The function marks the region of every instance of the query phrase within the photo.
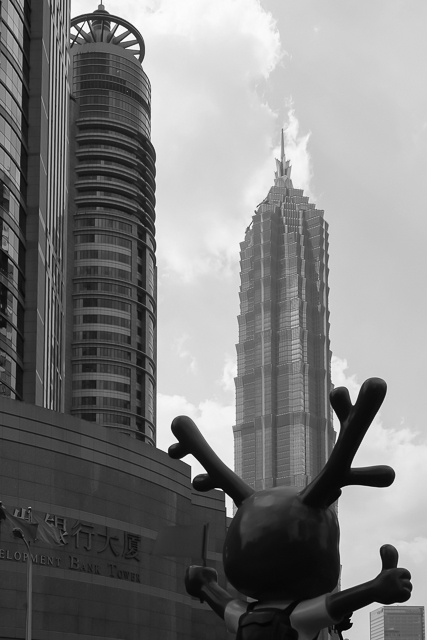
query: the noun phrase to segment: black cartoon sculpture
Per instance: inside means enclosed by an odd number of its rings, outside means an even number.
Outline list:
[[[332,406],[340,421],[340,434],[330,457],[321,473],[304,489],[288,486],[280,486],[256,492],[224,464],[212,450],[190,418],[181,415],[172,422],[172,430],[179,442],[168,448],[171,458],[182,458],[190,453],[203,465],[207,472],[194,478],[193,485],[198,492],[220,487],[232,498],[238,508],[227,533],[223,553],[224,571],[230,583],[240,592],[256,602],[235,599],[217,584],[217,573],[213,568],[193,566],[187,570],[185,581],[188,594],[207,602],[214,611],[225,620],[228,630],[237,633],[238,640],[257,640],[291,638],[302,640],[313,640],[321,629],[335,625],[348,628],[352,612],[374,602],[389,604],[409,600],[412,588],[410,572],[397,566],[398,553],[392,545],[381,546],[382,570],[373,580],[343,591],[332,593],[338,583],[340,567],[339,546],[339,525],[333,504],[341,494],[341,488],[348,485],[387,487],[394,481],[394,470],[387,466],[351,468],[352,461],[385,396],[386,384],[382,379],[372,378],[363,383],[356,404],[352,406],[347,388],[335,388],[330,397]]]

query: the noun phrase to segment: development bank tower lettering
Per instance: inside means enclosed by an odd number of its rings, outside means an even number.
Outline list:
[[[84,572],[89,574],[100,575],[123,580],[127,580],[132,582],[141,583],[139,573],[134,572],[118,568],[117,564],[108,563],[104,566],[89,562],[84,562],[76,556],[68,555],[69,564],[65,567],[71,570]],[[64,568],[61,564],[62,558],[49,555],[35,554],[31,554],[33,564],[59,568]],[[9,549],[0,548],[0,560],[6,560],[18,562],[26,562],[28,558],[28,553],[16,551],[14,552]]]
[[[49,513],[38,513],[46,522],[54,525],[59,530],[61,544],[54,547],[50,553],[35,551],[31,556],[34,564],[54,568],[59,568],[133,582],[140,583],[140,575],[138,571],[141,549],[141,536],[131,532],[94,524],[90,522],[59,516]],[[0,560],[19,562],[26,562],[28,558],[28,553],[7,547],[3,538],[4,547],[0,548]],[[16,508],[12,511],[14,516],[28,520],[30,515],[26,509]]]

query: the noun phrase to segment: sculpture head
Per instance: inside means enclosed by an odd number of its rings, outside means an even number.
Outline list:
[[[297,488],[282,486],[256,492],[241,504],[229,527],[224,546],[223,560],[225,573],[229,581],[238,591],[258,600],[295,600],[311,598],[333,590],[338,581],[340,568],[339,547],[339,525],[334,507],[320,508],[305,504]]]
[[[192,421],[185,417],[177,417],[172,424],[172,430],[180,442],[169,448],[169,455],[178,459],[191,452],[203,465],[208,473],[194,477],[193,486],[202,492],[217,487],[223,489],[235,502],[237,509],[226,536],[223,555],[224,571],[230,583],[240,592],[258,600],[295,600],[313,598],[333,590],[337,584],[340,570],[339,547],[339,528],[334,504],[345,485],[388,486],[394,481],[394,471],[389,467],[351,468],[352,461],[385,396],[386,386],[383,380],[374,378],[366,381],[360,391],[356,404],[352,406],[347,389],[338,387],[331,394],[331,403],[341,423],[340,434],[329,459],[320,474],[305,488],[281,486],[259,491],[255,491],[223,464],[210,448]]]

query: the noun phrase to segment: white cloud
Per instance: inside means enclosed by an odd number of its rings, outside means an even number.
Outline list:
[[[236,358],[226,354],[225,358],[225,362],[221,379],[219,381],[222,387],[226,391],[233,392],[233,394],[235,390],[235,386],[234,379],[237,374],[237,363]]]
[[[234,444],[232,427],[235,420],[235,409],[234,404],[224,405],[215,399],[206,399],[195,405],[188,401],[185,397],[176,395],[171,396],[159,393],[157,399],[157,447],[165,451],[176,441],[170,429],[171,422],[177,415],[187,415],[194,421],[211,447],[227,466],[234,469]],[[192,456],[188,456],[183,460],[192,466],[192,478],[199,473],[205,473],[204,468]]]
[[[188,365],[188,369],[192,374],[196,374],[198,371],[198,364],[195,356],[186,348],[185,344],[190,340],[190,336],[188,334],[184,334],[175,340],[175,348],[178,355],[183,360],[187,361]]]
[[[308,143],[311,136],[311,131],[304,135],[300,135],[300,125],[295,113],[295,109],[292,108],[288,110],[288,117],[287,121],[284,125],[285,149],[286,157],[291,160],[292,170],[291,174],[294,187],[300,189],[304,189],[304,194],[313,199],[314,197],[311,183],[313,176],[312,160],[308,147]]]
[[[256,86],[259,81],[267,78],[282,56],[279,35],[271,15],[263,9],[257,0],[164,0],[155,4],[154,13],[145,13],[142,28],[147,45],[147,71],[151,76],[153,88],[153,142],[159,151],[157,162],[158,197],[157,214],[158,244],[158,260],[161,272],[189,281],[208,273],[226,276],[237,266],[239,243],[256,204],[265,196],[259,172],[269,161],[272,180],[274,167],[271,157],[271,147],[276,125],[276,115],[257,92]],[[252,203],[248,208],[247,191],[251,193]],[[259,185],[260,193],[253,193],[254,183]]]
[[[414,589],[411,604],[424,604],[427,599],[427,586],[425,582],[427,567],[427,535],[423,489],[427,483],[427,441],[400,421],[395,425],[384,425],[379,414],[375,419],[361,445],[355,460],[355,466],[364,466],[387,464],[394,468],[397,477],[390,488],[380,489],[365,487],[345,487],[339,502],[339,514],[341,533],[342,587],[346,588],[370,579],[378,573],[381,567],[379,549],[382,544],[390,543],[396,546],[400,556],[399,565],[408,568],[412,574]],[[361,385],[356,376],[346,374],[348,367],[346,360],[335,357],[332,363],[332,375],[335,386],[347,386],[354,403]],[[360,634],[365,626],[367,634],[368,617],[367,608],[354,615],[355,624],[353,629],[345,633],[349,639],[356,639],[356,630]],[[372,605],[369,610],[375,609],[379,605]]]
[[[349,367],[346,359],[342,359],[334,355],[333,354],[331,364],[331,373],[332,381],[335,387],[345,386],[349,391],[351,399],[353,403],[356,401],[361,385],[357,382],[355,374],[350,376],[345,373]]]

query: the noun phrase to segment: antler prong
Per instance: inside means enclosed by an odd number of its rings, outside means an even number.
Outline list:
[[[238,507],[247,498],[254,493],[253,489],[223,463],[206,441],[193,421],[188,416],[179,416],[172,421],[171,429],[179,442],[170,446],[168,452],[171,458],[181,458],[188,454],[192,454],[206,469],[207,474],[202,474],[193,479],[193,485],[196,490],[205,491],[215,488],[220,488],[228,494]]]
[[[386,384],[381,378],[370,378],[362,386],[354,407],[351,403],[348,390],[342,387],[331,392],[331,404],[341,423],[340,434],[331,455],[322,471],[300,494],[304,503],[312,506],[325,507],[331,504],[339,495],[342,487],[353,484],[380,487],[390,486],[394,479],[394,471],[390,467],[380,466],[365,468],[351,468],[352,461],[365,435],[384,399],[386,392]]]

